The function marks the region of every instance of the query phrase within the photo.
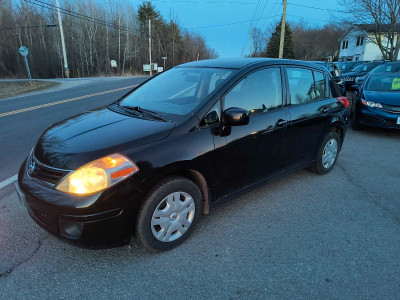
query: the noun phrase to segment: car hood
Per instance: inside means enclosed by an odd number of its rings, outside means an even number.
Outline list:
[[[76,169],[85,164],[96,159],[110,154],[119,152],[146,144],[158,141],[165,138],[170,134],[176,124],[172,122],[163,122],[155,120],[151,120],[120,114],[105,107],[81,114],[70,118],[55,124],[46,130],[40,138],[35,147],[34,154],[37,160],[52,167],[71,170]]]
[[[363,96],[365,100],[376,102],[393,106],[400,106],[400,92],[385,92],[371,91],[367,91],[363,90]]]
[[[366,75],[369,72],[350,72],[342,74],[342,76],[347,77],[347,76],[354,77],[358,77]]]

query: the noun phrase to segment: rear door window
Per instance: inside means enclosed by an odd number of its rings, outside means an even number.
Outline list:
[[[316,100],[317,95],[315,89],[313,73],[311,70],[299,68],[287,68],[287,74],[289,83],[289,87],[291,98],[291,105],[305,104],[305,103]]]

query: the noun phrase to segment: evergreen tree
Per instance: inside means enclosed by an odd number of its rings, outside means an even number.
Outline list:
[[[265,56],[273,58],[278,58],[279,56],[280,39],[281,33],[281,22],[280,22],[276,25],[275,29],[270,38],[267,45]],[[283,54],[283,58],[293,58],[295,57],[294,52],[294,45],[292,37],[292,31],[288,23],[286,23],[285,26],[285,34]]]
[[[152,4],[151,2],[147,1],[142,3],[141,3],[138,8],[138,14],[139,22],[142,24],[147,24],[149,19],[158,21],[160,18],[160,14],[155,8]]]

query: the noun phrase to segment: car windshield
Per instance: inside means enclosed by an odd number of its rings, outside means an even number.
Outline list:
[[[339,67],[341,71],[347,71],[351,70],[354,65],[354,63],[347,63],[344,62],[340,63],[336,63],[338,67]]]
[[[194,111],[205,99],[209,95],[220,85],[233,75],[234,71],[230,69],[210,68],[194,68],[178,67],[162,73],[135,90],[123,99],[119,104],[121,106],[139,107],[148,110],[161,113],[180,115],[185,115]]]
[[[375,75],[371,76],[369,80],[365,89],[369,91],[385,91],[400,92],[400,73],[396,73],[398,74],[386,75]]]
[[[366,72],[370,71],[378,65],[376,64],[361,64],[357,66],[351,71],[356,72]]]
[[[396,62],[394,63],[387,63],[379,66],[375,68],[372,72],[373,74],[377,74],[398,73],[400,72],[400,63]]]

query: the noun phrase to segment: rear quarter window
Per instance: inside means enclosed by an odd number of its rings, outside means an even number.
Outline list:
[[[326,85],[325,74],[322,72],[314,71],[315,87],[315,100],[318,100],[326,98]]]

